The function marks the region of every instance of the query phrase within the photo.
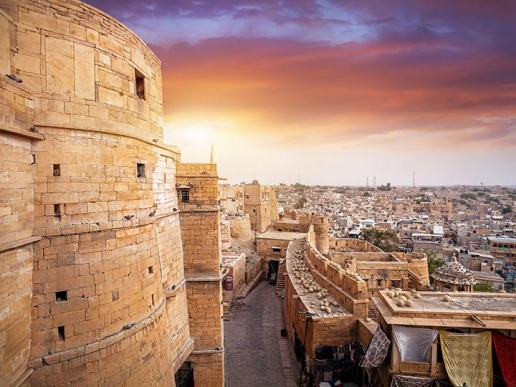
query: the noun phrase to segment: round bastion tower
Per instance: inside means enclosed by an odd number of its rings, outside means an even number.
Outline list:
[[[7,281],[2,280],[0,321],[0,385],[106,385],[173,386],[175,374],[193,350],[188,316],[177,193],[175,188],[179,151],[174,147],[163,145],[161,68],[159,60],[135,34],[105,13],[76,0],[2,0],[0,5],[0,152],[2,159],[2,184],[0,198],[4,211],[0,213],[0,268]]]

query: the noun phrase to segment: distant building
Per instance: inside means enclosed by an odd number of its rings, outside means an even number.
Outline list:
[[[413,204],[413,211],[417,213],[421,213],[429,215],[438,216],[446,218],[453,216],[453,206],[451,202],[444,200],[439,200],[437,201],[429,201],[417,203]]]
[[[418,233],[412,233],[412,241],[413,251],[422,251],[429,250],[437,252],[438,254],[442,254],[443,246],[443,234]]]
[[[507,238],[487,237],[488,245],[492,256],[497,259],[503,260],[503,266],[504,270],[516,270],[516,238]]]
[[[479,282],[474,277],[472,272],[459,262],[457,260],[456,255],[453,255],[450,261],[446,262],[443,266],[437,268],[431,276],[434,280],[434,289],[441,291],[449,290],[453,292],[460,291],[466,291],[473,292],[473,286]]]
[[[271,222],[279,219],[278,208],[278,202],[277,202],[274,188],[270,186],[262,186],[256,180],[251,183],[244,185],[244,213],[249,215],[251,229],[258,233],[263,233],[271,223]]]
[[[244,187],[241,185],[219,184],[218,189],[219,204],[222,211],[229,215],[244,214]]]

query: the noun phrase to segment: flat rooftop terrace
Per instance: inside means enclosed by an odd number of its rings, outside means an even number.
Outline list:
[[[289,240],[300,239],[304,237],[306,237],[306,233],[287,232],[273,231],[268,231],[264,233],[257,236],[257,239],[266,239],[285,240]]]
[[[224,253],[221,257],[221,259],[222,263],[227,264],[232,264],[240,258],[242,257],[242,254],[234,255],[236,254],[228,255],[224,255]],[[244,256],[245,258],[245,255]]]
[[[283,223],[294,224],[298,224],[300,223],[299,220],[291,218],[283,218],[274,222],[277,223]]]
[[[516,294],[494,293],[448,292],[420,292],[421,299],[410,298],[413,304],[411,307],[396,305],[396,298],[391,298],[387,295],[387,291],[380,291],[379,297],[373,297],[373,301],[386,321],[391,324],[414,326],[430,326],[448,328],[456,327],[471,328],[516,329]],[[449,303],[443,300],[446,295],[450,297]],[[475,318],[481,319],[481,324]]]

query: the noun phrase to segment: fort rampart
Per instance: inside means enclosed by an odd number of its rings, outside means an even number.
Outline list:
[[[67,384],[98,385],[174,385],[174,373],[195,350],[195,337],[191,337],[187,300],[195,297],[193,287],[187,288],[183,258],[183,243],[176,186],[176,172],[180,162],[179,149],[163,144],[161,71],[159,60],[135,34],[105,13],[76,0],[61,1],[0,0],[0,160],[2,164],[0,191],[0,269],[3,274],[0,288],[0,385],[62,385]],[[220,323],[212,328],[219,331],[203,338],[212,347],[221,342]],[[209,225],[214,250],[218,247],[218,233],[210,228],[217,225],[218,214]],[[209,365],[211,371],[223,375],[223,362],[218,359],[216,367]],[[198,374],[202,375],[202,362],[215,357],[200,353]],[[220,294],[220,281],[213,284],[215,294]],[[210,300],[220,308],[220,297]],[[207,199],[197,198],[211,204],[214,194]],[[219,377],[214,385],[222,385]],[[215,309],[219,322],[221,313]]]

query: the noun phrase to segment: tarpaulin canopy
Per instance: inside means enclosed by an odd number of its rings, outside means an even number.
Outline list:
[[[463,386],[464,382],[469,387],[484,387],[493,385],[492,354],[492,343],[491,332],[485,332],[473,334],[453,333],[451,332],[439,331],[442,353],[447,374],[450,380],[454,386]]]
[[[378,326],[370,344],[365,354],[360,363],[360,367],[380,367],[384,360],[387,355],[388,350],[390,345],[390,341],[385,334],[378,324]]]
[[[516,357],[516,339],[507,337],[497,331],[492,333],[493,342],[496,353],[504,381],[507,386],[516,386],[516,369],[515,365]]]
[[[433,342],[439,333],[437,330],[421,328],[413,328],[395,325],[393,327],[393,336],[400,353],[400,357],[401,361],[418,362],[430,362],[430,350]]]

